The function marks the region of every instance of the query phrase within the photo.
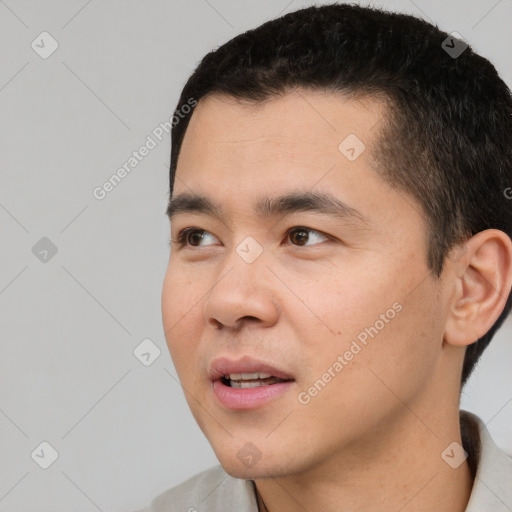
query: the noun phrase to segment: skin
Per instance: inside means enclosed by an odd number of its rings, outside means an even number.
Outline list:
[[[328,511],[465,511],[473,483],[466,461],[453,470],[440,456],[453,441],[461,443],[458,418],[461,367],[466,346],[485,333],[499,316],[512,282],[512,243],[504,233],[494,230],[483,231],[468,241],[459,257],[448,259],[441,279],[433,276],[427,265],[426,225],[419,203],[392,188],[375,172],[370,153],[386,108],[371,98],[350,99],[339,94],[299,89],[260,104],[243,104],[216,94],[201,100],[192,115],[179,157],[174,195],[194,191],[221,203],[225,214],[221,220],[201,213],[178,213],[171,222],[171,253],[162,293],[162,315],[168,346],[192,413],[226,471],[236,478],[253,479],[269,511],[323,510]],[[262,359],[292,375],[295,381],[289,391],[265,406],[245,411],[231,411],[219,405],[214,399],[206,368],[214,357],[225,356],[235,359],[245,354]],[[311,212],[266,218],[255,214],[253,205],[258,199],[299,191],[329,192],[360,212],[367,222]],[[347,351],[359,333],[371,326],[397,302],[402,308],[306,406],[298,401],[298,393],[306,391]],[[366,150],[354,161],[349,161],[337,148],[351,132],[366,144]],[[253,263],[246,263],[235,250],[248,235],[258,241],[264,251]],[[249,468],[236,454],[248,441],[256,447],[262,458]],[[177,232],[191,226],[208,232],[201,242],[192,236],[184,247],[177,243]],[[289,228],[303,226],[316,230],[300,237],[287,235]]]

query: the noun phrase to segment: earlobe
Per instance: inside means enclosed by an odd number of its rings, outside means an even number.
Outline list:
[[[446,321],[444,341],[449,344],[456,346],[468,346],[486,334],[502,313],[510,293],[512,285],[512,241],[506,233],[492,228],[478,233],[466,242],[467,248],[462,258],[454,264],[452,271],[456,289]]]

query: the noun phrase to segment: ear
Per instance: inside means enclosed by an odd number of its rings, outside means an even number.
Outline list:
[[[486,334],[502,313],[512,288],[512,241],[508,235],[501,230],[489,229],[476,234],[465,243],[464,251],[459,250],[459,254],[463,254],[453,265],[451,275],[456,290],[450,303],[450,309],[447,314],[444,339],[446,343],[456,346],[468,346]]]

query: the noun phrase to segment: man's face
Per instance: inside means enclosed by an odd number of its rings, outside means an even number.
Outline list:
[[[370,148],[378,132],[383,108],[373,100],[356,101],[336,94],[300,90],[258,105],[241,105],[232,99],[215,95],[200,101],[192,117],[181,150],[173,195],[196,194],[219,206],[216,215],[203,209],[176,208],[171,225],[171,253],[162,296],[163,320],[168,346],[192,413],[227,472],[241,478],[297,474],[317,466],[336,453],[348,460],[371,439],[373,448],[416,418],[409,411],[424,415],[432,405],[431,382],[440,378],[446,295],[429,272],[426,262],[425,226],[419,206],[410,197],[391,188],[370,166]],[[312,208],[314,200],[325,194],[347,206],[331,209]],[[177,237],[184,228],[195,228],[179,245]],[[315,194],[307,203],[299,196]],[[292,194],[300,199],[278,201]],[[262,377],[236,374],[264,373]],[[233,380],[220,378],[227,372]]]

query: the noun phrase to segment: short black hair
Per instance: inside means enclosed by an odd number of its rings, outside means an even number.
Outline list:
[[[427,220],[428,266],[437,278],[441,275],[449,251],[478,232],[492,228],[500,230],[512,237],[511,201],[506,192],[512,184],[512,99],[510,90],[489,61],[476,53],[465,42],[414,16],[350,4],[335,3],[301,9],[265,23],[233,38],[204,57],[186,83],[176,108],[178,114],[191,100],[197,101],[212,94],[224,95],[244,101],[256,103],[285,94],[297,87],[384,99],[387,105],[386,116],[379,129],[378,142],[370,149],[377,169],[390,185],[411,195],[420,203]],[[466,348],[461,380],[463,386],[479,358],[512,308],[512,296],[510,292],[505,308],[497,321],[486,334]],[[181,116],[171,132],[170,197],[172,193],[181,145],[191,116]]]

